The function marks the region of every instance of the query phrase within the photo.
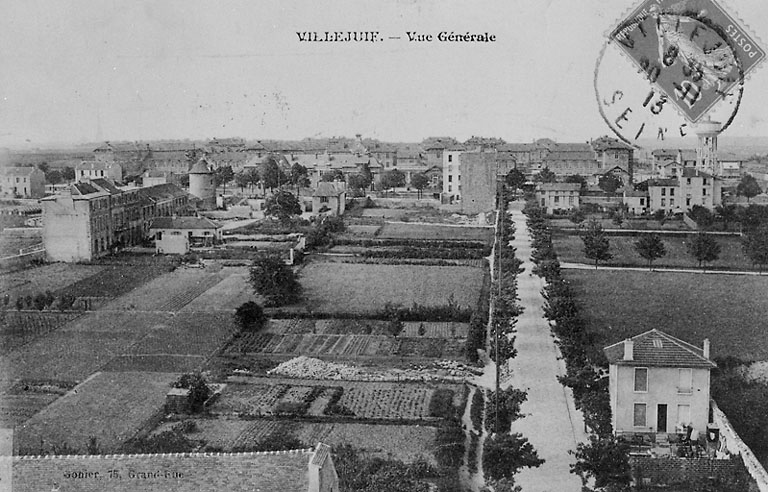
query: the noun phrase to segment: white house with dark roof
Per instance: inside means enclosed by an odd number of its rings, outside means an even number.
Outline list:
[[[556,210],[570,210],[579,207],[579,201],[581,186],[579,183],[542,183],[537,187],[536,192],[537,201],[541,207],[546,209],[546,214],[551,214]]]
[[[654,329],[604,348],[604,352],[609,362],[609,390],[613,429],[616,434],[637,433],[673,433],[680,424],[689,424],[703,433],[709,421],[710,395],[710,370],[717,366],[710,358],[710,340],[705,339],[701,348],[658,330]]]
[[[317,215],[324,213],[341,216],[344,213],[346,204],[346,192],[344,183],[328,182],[320,182],[317,187],[313,195],[313,213]]]
[[[153,220],[150,226],[150,233],[155,239],[156,252],[162,254],[187,254],[192,246],[211,246],[221,241],[221,225],[209,219],[202,217],[158,217]]]
[[[86,181],[91,179],[104,178],[117,182],[122,182],[123,177],[121,165],[115,162],[91,161],[83,161],[75,166],[75,177],[76,181]]]
[[[0,167],[0,196],[5,197],[36,198],[42,198],[45,194],[45,174],[36,167],[28,166],[24,167]]]

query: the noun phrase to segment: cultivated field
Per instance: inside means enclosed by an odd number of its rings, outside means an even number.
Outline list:
[[[357,313],[375,312],[383,309],[387,302],[409,307],[414,303],[426,306],[446,305],[451,295],[458,305],[467,308],[474,307],[482,284],[483,269],[460,266],[385,265],[311,262],[301,271],[300,281],[305,290],[305,295],[309,300],[303,304],[316,312],[334,312]]]
[[[74,264],[55,263],[0,275],[0,291],[3,295],[8,294],[15,298],[20,296],[33,295],[49,290],[55,292],[79,281],[97,274],[106,267],[99,265],[82,265]]]
[[[259,354],[291,357],[301,355],[324,358],[391,358],[395,359],[403,357],[452,359],[457,360],[464,360],[464,339],[444,339],[432,337],[392,337],[380,335],[278,335],[270,333],[249,333],[237,337],[225,350],[226,355],[251,354]]]
[[[4,355],[41,336],[51,332],[82,315],[82,313],[74,312],[18,311],[7,310],[0,312],[0,355]]]
[[[97,438],[101,452],[116,452],[122,443],[134,435],[141,426],[162,409],[170,385],[179,375],[166,373],[99,373],[50,405],[16,429],[14,447],[25,454],[39,454],[52,451],[54,446],[68,445],[77,449],[84,449],[91,435]]]
[[[721,246],[720,260],[704,264],[706,268],[710,268],[742,270],[757,270],[753,264],[743,252],[740,238],[727,236],[714,237]],[[694,268],[698,267],[698,262],[687,252],[686,245],[688,241],[687,237],[666,237],[662,237],[667,253],[664,257],[653,262],[653,267],[673,267]],[[633,246],[640,239],[636,237],[609,236],[610,251],[613,256],[611,260],[601,264],[629,265],[634,266],[647,267],[647,261],[640,257]],[[577,236],[553,235],[553,243],[561,261],[565,262],[594,263],[586,258],[583,251],[583,241]]]
[[[396,223],[385,223],[377,237],[384,238],[413,239],[434,240],[467,240],[491,242],[493,237],[493,229],[482,227],[471,227],[461,226],[461,227],[442,225]]]
[[[713,356],[732,355],[744,360],[768,360],[768,338],[765,334],[765,327],[768,316],[768,276],[763,277],[710,274],[615,271],[565,270],[566,277],[575,289],[584,316],[591,326],[604,335],[604,346],[650,329],[657,328],[700,347],[705,337],[711,339]]]

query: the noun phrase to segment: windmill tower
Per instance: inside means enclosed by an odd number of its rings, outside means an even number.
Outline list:
[[[717,155],[717,137],[721,128],[721,123],[709,119],[701,123],[696,126],[694,131],[698,138],[696,168],[712,175],[721,175]]]

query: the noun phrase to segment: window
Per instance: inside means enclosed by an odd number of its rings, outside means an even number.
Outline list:
[[[453,155],[450,155],[449,153],[448,158],[448,162],[452,162]]]
[[[156,234],[156,239],[158,240],[162,240],[162,233],[163,235],[162,231],[158,231]]]
[[[559,204],[559,199],[560,197],[556,195],[555,197],[554,195],[554,202],[555,204]]]
[[[569,196],[569,205],[573,206],[572,205],[574,204],[574,200],[573,196]]]
[[[691,185],[691,178],[687,178],[687,183],[685,184],[690,185]]]
[[[708,189],[704,188],[702,190],[702,195],[705,196],[707,195],[707,190]]]
[[[634,392],[648,392],[648,368],[635,368],[634,373]]]
[[[690,405],[678,405],[677,410],[677,423],[681,424],[685,424],[690,423]]]
[[[691,198],[690,197],[686,197],[686,206],[690,206],[691,202]]]
[[[678,394],[692,394],[692,368],[681,368],[677,370],[679,371]]]
[[[325,196],[321,196],[323,197],[320,197],[320,203],[328,203],[329,201],[329,197]]]
[[[662,207],[666,206],[666,199],[662,198],[661,201],[661,205]]]
[[[675,203],[674,200],[675,199],[670,199],[670,207],[673,207]]]
[[[448,177],[448,181],[449,183],[453,181],[453,175],[449,175]]]
[[[452,185],[449,184],[448,187],[448,192],[451,192],[452,190]]]
[[[675,190],[674,188],[670,188],[670,196],[674,196],[675,194]]]
[[[666,196],[666,188],[662,187],[661,190],[661,196]]]
[[[703,178],[703,185],[706,186],[707,184],[707,178]]]
[[[633,419],[633,423],[634,427],[646,427],[646,403],[635,403],[634,406]]]
[[[641,207],[645,205],[645,200],[644,198],[640,198],[639,202]]]

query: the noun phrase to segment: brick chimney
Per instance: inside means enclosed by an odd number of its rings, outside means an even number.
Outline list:
[[[629,361],[633,360],[633,356],[634,342],[630,339],[626,339],[624,342],[624,353],[623,360],[628,361]]]
[[[706,337],[703,342],[703,356],[708,359],[710,358],[710,340]]]

